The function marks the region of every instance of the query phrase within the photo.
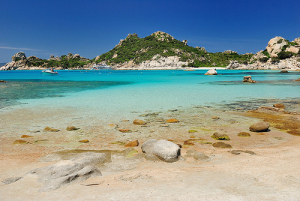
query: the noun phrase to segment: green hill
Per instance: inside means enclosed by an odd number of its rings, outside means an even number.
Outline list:
[[[144,61],[150,60],[156,55],[160,55],[161,57],[178,56],[180,59],[180,61],[188,62],[188,66],[198,67],[219,66],[224,67],[228,65],[231,60],[236,60],[242,63],[248,63],[253,54],[240,55],[235,52],[230,51],[228,52],[209,53],[203,48],[195,48],[187,45],[185,41],[182,42],[173,38],[172,36],[166,33],[162,32],[156,32],[144,38],[139,38],[137,34],[129,34],[125,40],[121,40],[120,43],[108,52],[101,55],[92,60],[96,62],[96,63],[105,62],[110,65],[116,65],[131,61],[136,65],[140,64]]]

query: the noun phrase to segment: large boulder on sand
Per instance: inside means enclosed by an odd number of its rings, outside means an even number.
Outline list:
[[[254,124],[249,127],[249,130],[255,132],[263,132],[268,131],[268,130],[270,126],[271,125],[267,122],[257,122],[259,123]]]
[[[206,75],[217,75],[217,73],[216,69],[212,69],[208,70],[205,74]]]
[[[146,141],[141,147],[143,152],[147,154],[152,154],[158,157],[162,160],[168,162],[172,162],[177,161],[179,156],[180,156],[180,147],[176,144],[172,142],[165,140],[158,140],[153,139]]]

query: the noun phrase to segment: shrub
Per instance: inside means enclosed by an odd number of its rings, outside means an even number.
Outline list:
[[[278,58],[280,59],[284,59],[289,58],[293,56],[293,53],[291,52],[287,52],[283,51],[279,53],[278,54]]]

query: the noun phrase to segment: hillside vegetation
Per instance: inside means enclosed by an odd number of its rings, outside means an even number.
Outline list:
[[[252,54],[240,55],[233,51],[213,53],[206,52],[205,48],[192,47],[187,45],[185,41],[182,42],[174,38],[170,35],[166,33],[162,32],[156,32],[144,38],[140,38],[135,34],[129,34],[125,40],[121,40],[120,43],[111,50],[110,51],[99,56],[94,59],[95,63],[105,62],[111,65],[122,64],[125,62],[133,61],[134,64],[139,64],[144,61],[150,60],[156,55],[163,57],[176,56],[180,57],[180,61],[188,62],[188,66],[200,67],[217,66],[225,67],[229,64],[230,60],[236,60],[240,62],[245,64],[249,62]]]

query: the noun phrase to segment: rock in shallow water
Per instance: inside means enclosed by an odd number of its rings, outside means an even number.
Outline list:
[[[162,160],[168,162],[173,162],[177,161],[179,156],[180,156],[180,147],[176,144],[172,142],[165,140],[158,140],[153,139],[146,141],[141,147],[143,152],[147,154],[153,154],[158,157]]]
[[[242,137],[250,137],[251,135],[249,133],[245,132],[240,132],[240,134],[239,132],[237,136]]]
[[[225,134],[220,134],[217,132],[215,132],[211,137],[217,140],[230,140],[229,136],[228,136]]]
[[[147,123],[145,121],[137,119],[136,118],[133,122],[133,124],[138,125],[144,125]]]
[[[205,74],[206,75],[217,75],[217,73],[216,69],[212,69],[208,70]]]
[[[228,144],[221,142],[216,142],[218,143],[213,143],[213,147],[220,148],[231,148],[233,147],[229,144]]]

